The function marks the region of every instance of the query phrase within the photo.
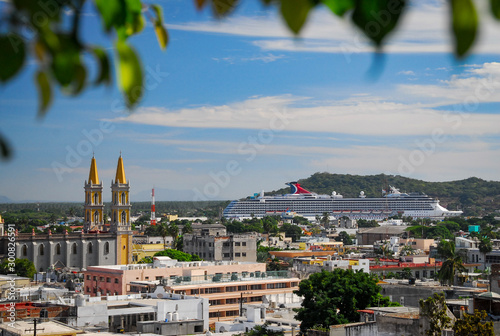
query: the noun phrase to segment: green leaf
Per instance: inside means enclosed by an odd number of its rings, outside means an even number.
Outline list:
[[[100,47],[96,47],[91,49],[91,50],[96,57],[99,63],[99,74],[95,81],[94,82],[95,85],[100,85],[98,84],[104,83],[108,86],[111,82],[110,71],[110,63],[109,58],[105,51],[101,48]]]
[[[51,50],[52,58],[51,67],[54,77],[59,83],[61,86],[66,87],[72,83],[74,79],[76,68],[81,64],[80,55],[81,46],[69,35],[63,34],[56,35],[57,41],[53,44],[55,49]]]
[[[338,16],[342,17],[346,12],[354,8],[355,2],[355,0],[321,0],[332,12]]]
[[[287,24],[294,34],[298,34],[306,21],[309,11],[312,6],[309,0],[281,0],[281,13]]]
[[[0,82],[5,82],[14,76],[20,71],[23,66],[26,57],[25,48],[25,44],[22,38],[15,34],[9,33],[10,34],[0,36]]]
[[[85,86],[86,80],[86,70],[84,66],[80,64],[79,64],[75,67],[75,71],[73,81],[70,88],[69,93],[72,95],[78,95],[82,90]]]
[[[500,19],[500,0],[490,0],[490,9],[493,15],[496,19]]]
[[[405,9],[406,4],[406,0],[376,0],[372,1],[364,0],[356,0],[355,8],[352,17],[354,23],[368,38],[374,42],[377,47],[380,47],[384,38],[395,28],[401,16]]]
[[[163,9],[159,6],[154,4],[152,5],[151,6],[152,10],[155,12],[158,22],[163,23]]]
[[[126,17],[127,11],[127,6],[124,0],[95,0],[96,5],[101,15],[103,23],[107,32],[113,27],[119,27],[124,25]]]
[[[212,0],[212,6],[214,14],[217,18],[221,18],[228,15],[228,14],[232,12],[238,3],[238,0]]]
[[[48,77],[46,73],[42,71],[38,71],[35,76],[35,79],[37,84],[39,96],[39,104],[38,117],[42,118],[46,113],[49,106],[52,100],[52,92],[50,84]]]
[[[460,57],[464,56],[470,48],[474,42],[477,34],[478,26],[478,18],[476,10],[472,0],[451,0],[452,18],[452,28],[455,41],[455,53]]]
[[[5,160],[10,158],[12,154],[9,143],[7,141],[1,134],[0,136],[0,157]]]
[[[163,25],[163,24],[156,22],[154,26],[155,31],[158,41],[159,44],[162,50],[164,50],[168,44],[169,39],[168,34],[166,30]]]
[[[141,65],[135,50],[128,45],[125,41],[120,40],[116,43],[116,47],[118,58],[118,71],[117,71],[119,79],[118,81],[121,89],[124,93],[127,106],[130,108],[137,104],[140,100],[143,94],[143,73]]]

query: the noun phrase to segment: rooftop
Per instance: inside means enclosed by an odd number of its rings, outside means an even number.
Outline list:
[[[37,331],[36,334],[40,336],[45,335],[58,335],[62,334],[69,335],[80,333],[83,333],[83,331],[79,329],[67,326],[67,325],[54,321],[38,322],[36,327]],[[23,335],[33,335],[34,323],[26,320],[18,320],[12,324],[10,323],[6,323],[0,324],[0,328],[6,330],[12,334]]]

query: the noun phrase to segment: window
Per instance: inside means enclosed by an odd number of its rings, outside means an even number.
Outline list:
[[[56,248],[55,251],[56,249],[56,254],[59,255],[61,254],[61,246],[58,242],[58,244],[56,244]]]
[[[89,193],[87,193],[87,204],[91,204],[91,194]]]
[[[77,245],[78,244],[74,243],[72,245],[72,252],[73,254],[77,254]]]
[[[114,281],[117,285],[119,283],[119,279],[117,278],[115,278]]]
[[[93,276],[93,280],[96,281],[97,279],[97,277],[95,276]]]
[[[27,245],[23,245],[22,248],[22,256],[27,256]]]
[[[111,278],[107,277],[106,280],[107,283],[110,283],[111,282]]]
[[[87,285],[86,290],[88,292],[90,292],[90,289]]]
[[[219,293],[221,292],[221,288],[220,287],[217,287],[213,288],[206,288],[205,290],[205,294]]]
[[[222,300],[209,300],[209,303],[211,306],[220,305],[222,304],[221,301]]]
[[[233,292],[237,291],[237,287],[235,286],[229,286],[227,287],[226,288],[226,292]]]
[[[230,253],[224,253],[223,256],[225,258],[230,258]]]
[[[261,285],[259,284],[257,285],[250,285],[250,289],[253,290],[259,290],[261,289]]]
[[[41,244],[39,248],[39,255],[44,255],[44,244]]]
[[[195,295],[200,294],[199,291],[199,289],[191,289],[191,295]]]
[[[126,223],[126,212],[124,211],[122,211],[121,218],[121,223],[124,224]]]
[[[100,212],[96,211],[94,213],[94,223],[99,223],[99,213]]]
[[[100,277],[100,281],[104,282],[102,281],[104,281],[104,277]]]
[[[238,291],[246,291],[248,286],[246,285],[241,285],[243,286],[238,286]]]
[[[234,310],[230,311],[226,311],[226,317],[231,316],[237,316],[239,315],[239,311],[237,310]]]
[[[246,257],[246,252],[243,252],[242,255],[242,257]]]
[[[125,192],[122,192],[121,195],[121,204],[126,204],[126,196]]]
[[[97,192],[95,193],[94,194],[94,204],[99,204],[99,196]]]
[[[93,253],[92,249],[93,247],[91,242],[89,242],[88,247],[88,254],[92,254]]]
[[[246,246],[246,242],[242,242],[242,246]]]
[[[256,296],[254,297],[250,297],[250,302],[255,302],[262,301],[262,297],[260,296]]]
[[[109,242],[106,242],[104,245],[104,254],[109,254]]]
[[[226,304],[234,304],[238,303],[238,299],[236,298],[229,298],[231,299],[226,299]]]
[[[119,193],[115,192],[114,197],[114,203],[115,205],[118,204],[118,194]]]
[[[242,244],[239,242],[235,242],[234,244],[235,246],[239,246]]]
[[[242,255],[239,253],[235,253],[235,257],[239,257]]]
[[[87,280],[91,280],[91,276],[89,275],[87,275]]]
[[[91,220],[90,215],[90,211],[87,211],[86,214],[86,220],[89,221]]]

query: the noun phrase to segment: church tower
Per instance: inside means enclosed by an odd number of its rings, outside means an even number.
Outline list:
[[[129,183],[126,179],[123,161],[121,154],[120,155],[117,167],[115,179],[111,185],[112,196],[111,209],[111,224],[110,231],[115,232],[126,232],[131,231],[130,213],[131,207],[129,197],[129,193],[130,187]]]
[[[102,192],[103,188],[102,184],[99,180],[95,157],[93,155],[91,162],[89,177],[88,181],[85,181],[84,187],[85,193],[84,216],[84,232],[88,232],[92,230],[102,230],[104,222],[103,219],[103,208],[104,208],[102,196]]]

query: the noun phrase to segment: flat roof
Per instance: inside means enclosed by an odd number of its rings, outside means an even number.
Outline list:
[[[54,321],[48,321],[46,322],[41,322],[37,323],[37,335],[69,334],[83,333],[83,331],[79,329],[71,327],[61,323]],[[6,323],[0,324],[0,328],[16,334],[23,335],[31,335],[35,333],[33,333],[34,323],[27,320],[18,320],[12,324],[10,323]]]

